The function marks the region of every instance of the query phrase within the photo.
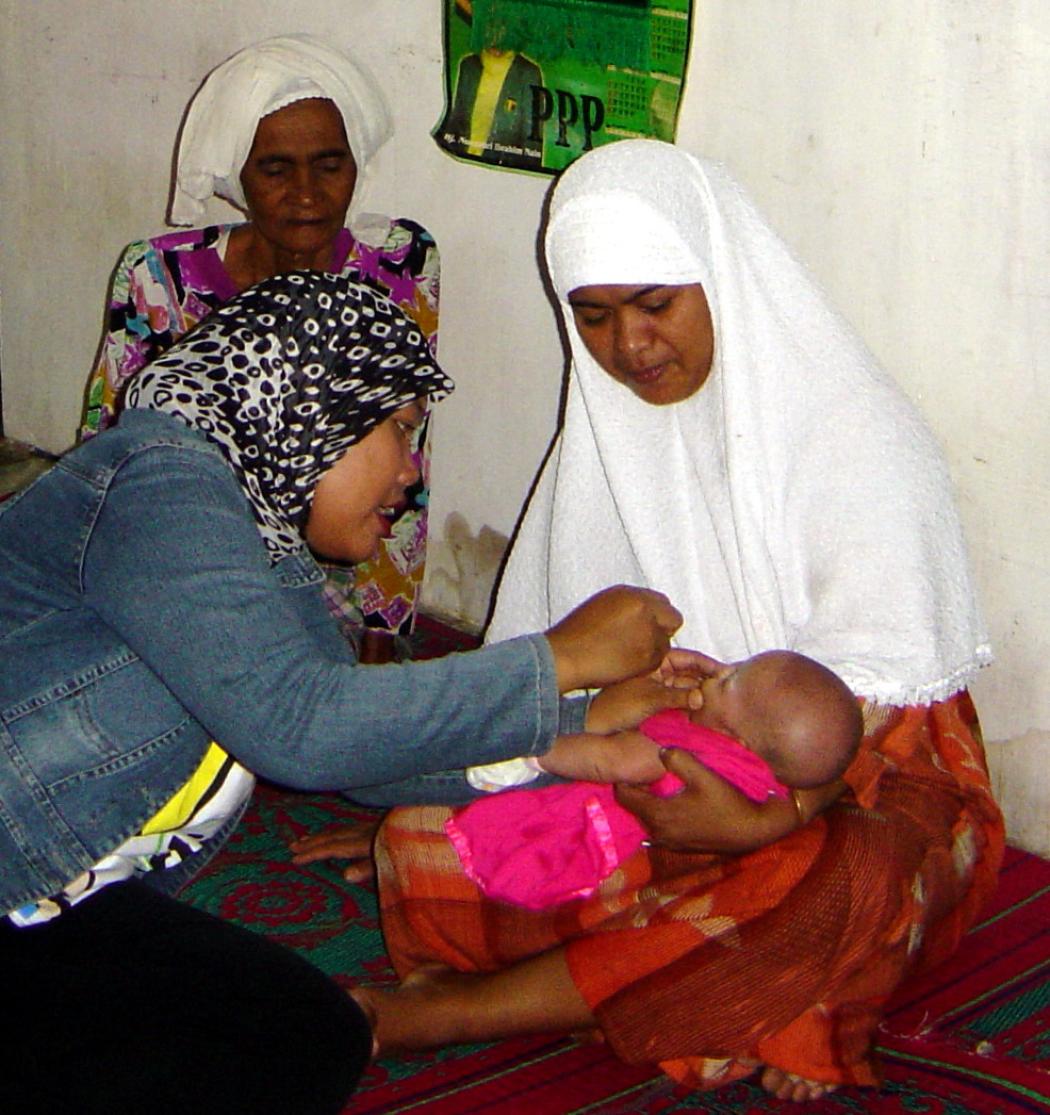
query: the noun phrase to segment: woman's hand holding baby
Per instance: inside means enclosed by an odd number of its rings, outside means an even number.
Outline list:
[[[676,851],[733,854],[749,851],[787,833],[797,822],[792,803],[759,805],[751,801],[683,750],[667,749],[662,756],[665,768],[682,779],[686,787],[672,798],[659,798],[643,789],[630,786],[616,786],[617,801],[636,816],[649,833],[653,843]],[[765,835],[769,822],[773,822],[771,836]]]
[[[637,786],[617,785],[616,792],[617,801],[636,816],[650,834],[653,843],[676,851],[741,854],[769,844],[799,827],[799,818],[793,802],[776,799],[760,804],[754,803],[683,750],[673,748],[662,751],[663,765],[685,783],[685,788],[674,797],[660,798]],[[799,792],[807,823],[845,791],[845,784],[840,781]]]
[[[576,608],[546,632],[554,658],[559,690],[563,693],[582,688],[604,686],[659,667],[667,652],[671,636],[681,625],[682,617],[663,594],[648,589],[619,585],[600,592]]]

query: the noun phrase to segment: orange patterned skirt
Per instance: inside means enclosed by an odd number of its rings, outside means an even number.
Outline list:
[[[650,847],[629,860],[590,898],[538,913],[491,901],[469,880],[443,830],[446,807],[408,807],[390,813],[376,841],[381,911],[387,948],[401,978],[421,964],[444,964],[463,971],[493,971],[554,948],[564,948],[570,974],[617,1056],[630,1063],[656,1062],[672,1077],[696,1088],[710,1088],[750,1073],[757,1061],[827,1083],[878,1084],[871,1048],[884,1001],[907,974],[950,955],[993,889],[1003,847],[1002,817],[991,796],[977,716],[966,692],[928,707],[865,706],[866,739],[846,776],[850,791],[810,824],[765,848],[737,857],[681,854]]]

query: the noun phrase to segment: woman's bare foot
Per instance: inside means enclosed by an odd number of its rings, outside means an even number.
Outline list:
[[[771,1095],[782,1100],[789,1100],[797,1103],[818,1100],[834,1091],[838,1085],[809,1080],[771,1065],[766,1065],[761,1072],[761,1086]]]
[[[562,949],[555,949],[494,972],[467,973],[440,966],[419,967],[393,989],[356,988],[353,996],[375,1021],[374,1034],[380,1057],[456,1044],[477,1043],[537,1033],[568,1035],[597,1029],[596,1019],[571,980]]]
[[[355,1001],[367,1018],[373,1035],[371,1056],[373,1060],[379,1055],[379,1044],[376,1036],[377,1022],[377,1013],[368,988],[355,988],[350,990],[350,997]]]
[[[352,995],[372,1022],[374,1041],[374,1056],[392,1056],[407,1052],[437,1048],[470,1040],[466,1035],[462,1016],[457,1017],[457,1003],[462,1003],[464,994],[469,998],[472,985],[481,977],[440,966],[424,966],[413,971],[395,988],[388,990],[380,988],[354,988]]]

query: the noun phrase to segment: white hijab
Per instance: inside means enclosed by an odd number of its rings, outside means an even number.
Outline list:
[[[565,319],[573,356],[564,424],[525,513],[501,582],[488,640],[545,628],[593,592],[615,582],[643,584],[665,592],[686,616],[676,642],[734,661],[768,648],[795,648],[834,669],[858,695],[896,705],[942,700],[964,686],[992,656],[977,605],[945,461],[920,416],[722,167],[655,140],[629,140],[597,148],[568,168],[553,190],[546,240],[547,267]],[[714,322],[715,359],[707,384],[687,401],[664,407],[648,405],[601,370],[576,333],[566,296],[583,284],[698,283],[704,286]]]
[[[170,216],[171,224],[197,225],[205,218],[204,201],[217,194],[242,209],[246,206],[239,176],[252,146],[258,122],[264,117],[301,99],[320,98],[333,100],[342,115],[348,142],[358,168],[358,182],[354,192],[355,207],[364,192],[367,163],[392,133],[391,117],[381,90],[367,69],[359,62],[306,33],[274,37],[243,48],[211,71],[191,102],[182,129]]]

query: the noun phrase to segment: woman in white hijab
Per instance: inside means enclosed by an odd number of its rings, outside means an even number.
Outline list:
[[[677,641],[731,662],[770,648],[790,648],[816,658],[840,675],[862,701],[867,736],[843,781],[800,793],[795,803],[752,805],[686,756],[672,752],[665,761],[688,785],[679,798],[657,799],[636,787],[617,791],[648,828],[653,841],[585,900],[538,915],[490,902],[474,891],[443,835],[443,811],[397,810],[386,821],[376,848],[387,945],[402,978],[416,972],[397,992],[374,996],[381,1047],[416,1046],[521,1033],[597,1029],[622,1060],[658,1063],[670,1076],[696,1087],[714,1087],[762,1068],[761,1084],[782,1099],[809,1100],[840,1084],[878,1084],[870,1049],[883,1001],[904,976],[952,951],[994,884],[1004,834],[990,791],[977,720],[965,686],[989,657],[944,461],[923,421],[723,168],[656,141],[624,141],[596,149],[573,164],[554,188],[546,237],[547,264],[573,349],[565,421],[524,517],[504,574],[488,638],[496,640],[551,622],[599,586],[622,580],[668,592],[686,616]],[[424,978],[416,969],[436,963],[471,975]]]
[[[416,222],[361,213],[373,158],[393,131],[383,92],[362,62],[309,34],[276,36],[241,49],[210,72],[191,102],[181,132],[170,218],[171,224],[200,226],[128,245],[115,271],[107,312],[107,329],[89,388],[83,435],[89,437],[114,423],[128,380],[204,317],[254,283],[281,273],[305,268],[347,275],[376,287],[414,320],[436,353],[439,259],[433,237]],[[350,570],[330,569],[327,595],[332,611],[350,627],[409,633],[426,555],[427,454],[423,430],[415,453],[422,477],[376,559]],[[217,195],[245,213],[247,220],[207,225],[204,203]]]

